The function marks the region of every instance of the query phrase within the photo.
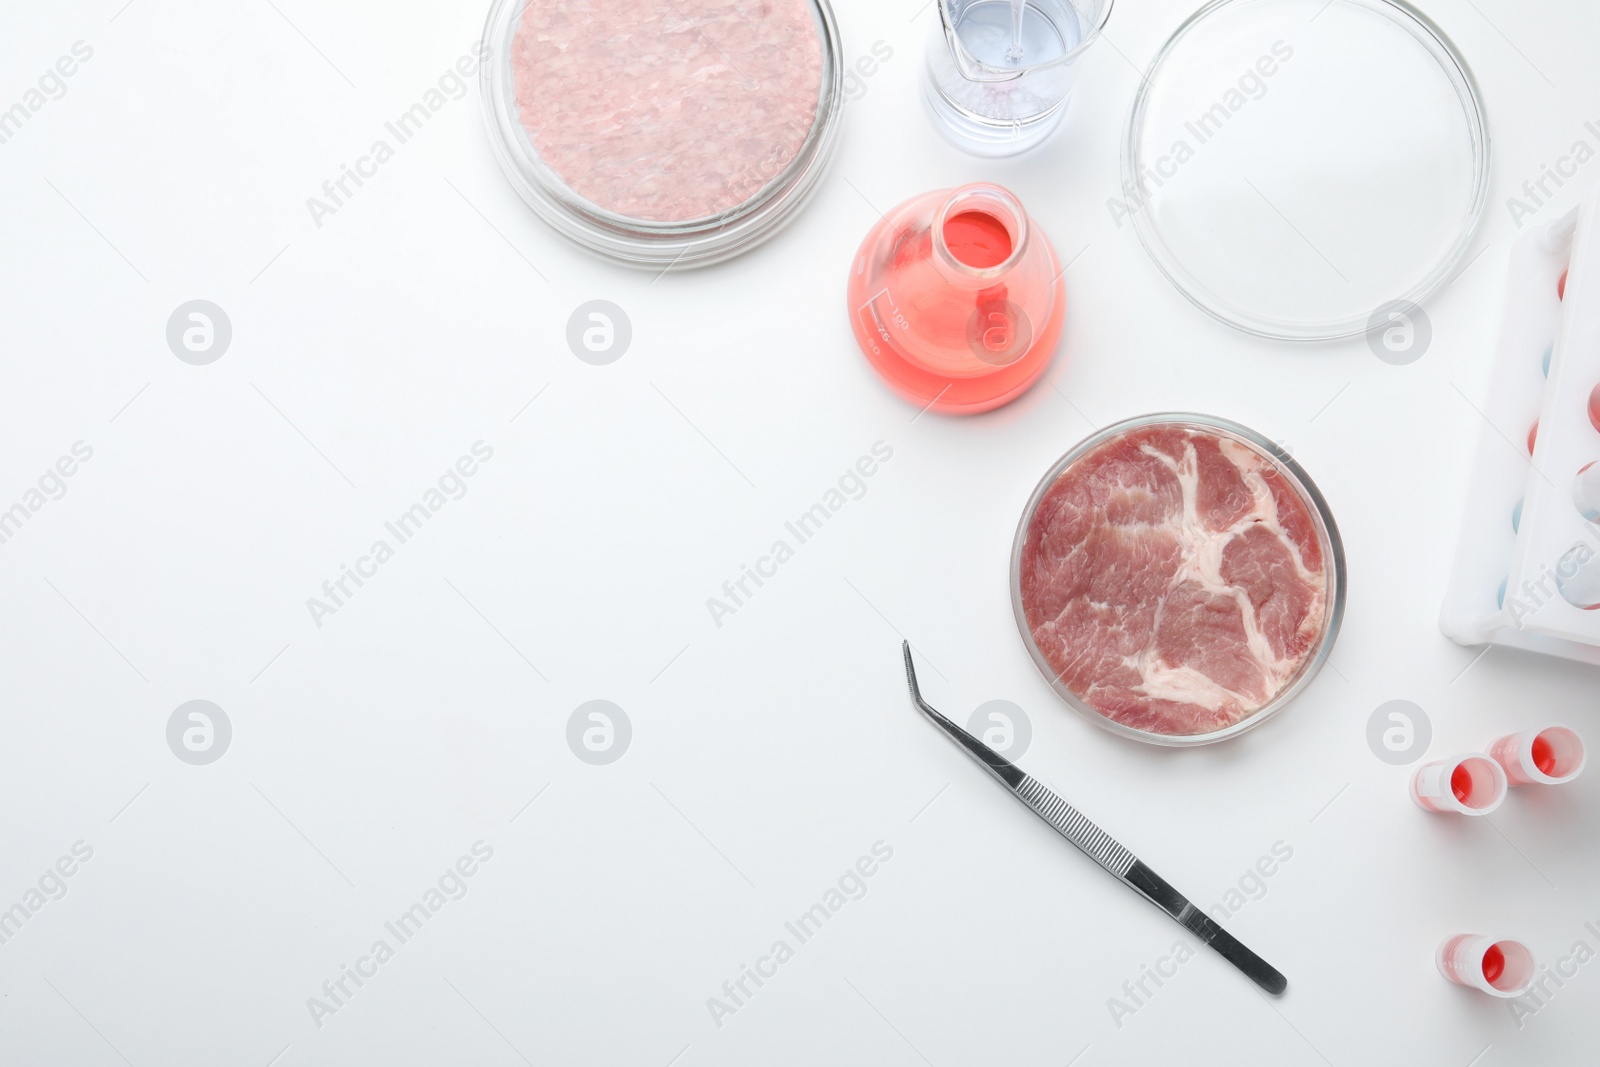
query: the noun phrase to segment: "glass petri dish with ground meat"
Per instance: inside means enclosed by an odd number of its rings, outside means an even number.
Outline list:
[[[1018,527],[1010,565],[1014,614],[1029,654],[1058,695],[1092,722],[1124,736],[1168,746],[1200,745],[1232,737],[1265,721],[1293,699],[1326,662],[1341,624],[1345,595],[1345,559],[1339,533],[1325,500],[1303,469],[1276,444],[1244,426],[1210,416],[1182,413],[1143,416],[1110,426],[1081,442],[1052,467],[1034,491]]]
[[[836,147],[844,103],[839,31],[827,0],[673,0],[493,0],[485,29],[481,91],[491,144],[501,169],[533,211],[565,237],[614,262],[645,268],[681,269],[719,262],[756,246],[789,222],[813,192]]]

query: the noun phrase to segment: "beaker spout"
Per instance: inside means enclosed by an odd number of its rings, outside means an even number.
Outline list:
[[[1012,80],[1043,69],[1071,62],[1099,35],[1110,14],[1113,0],[939,0],[941,27],[955,65],[963,77],[973,81],[988,82]]]

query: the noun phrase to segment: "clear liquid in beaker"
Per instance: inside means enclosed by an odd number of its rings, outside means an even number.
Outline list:
[[[965,7],[956,26],[956,34],[971,60],[983,65],[1000,69],[1021,67],[1050,62],[1060,58],[1077,45],[1081,34],[1076,16],[1057,22],[1027,0],[981,0]]]
[[[940,25],[928,48],[926,97],[938,125],[959,146],[979,154],[996,156],[1017,153],[1042,141],[1058,123],[1071,88],[1076,55],[1096,36],[1110,10],[1110,0],[940,0]]]

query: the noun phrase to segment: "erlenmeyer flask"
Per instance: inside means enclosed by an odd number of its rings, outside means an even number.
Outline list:
[[[1021,395],[1041,376],[1054,352],[1064,323],[1065,288],[1061,268],[1050,242],[1011,193],[997,185],[983,183],[928,193],[905,202],[885,215],[862,242],[849,278],[848,295],[853,329],[866,358],[895,390],[921,408],[952,413],[975,413],[993,409]]]

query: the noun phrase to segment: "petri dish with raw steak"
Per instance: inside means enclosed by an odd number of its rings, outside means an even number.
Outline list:
[[[1326,502],[1304,471],[1277,445],[1246,427],[1204,415],[1163,413],[1111,425],[1078,445],[1055,465],[1036,489],[1019,525],[1012,555],[1012,595],[1017,622],[1035,663],[1066,703],[1113,732],[1165,745],[1191,745],[1220,740],[1257,725],[1292,699],[1326,661],[1342,620],[1345,584],[1343,546]]]

